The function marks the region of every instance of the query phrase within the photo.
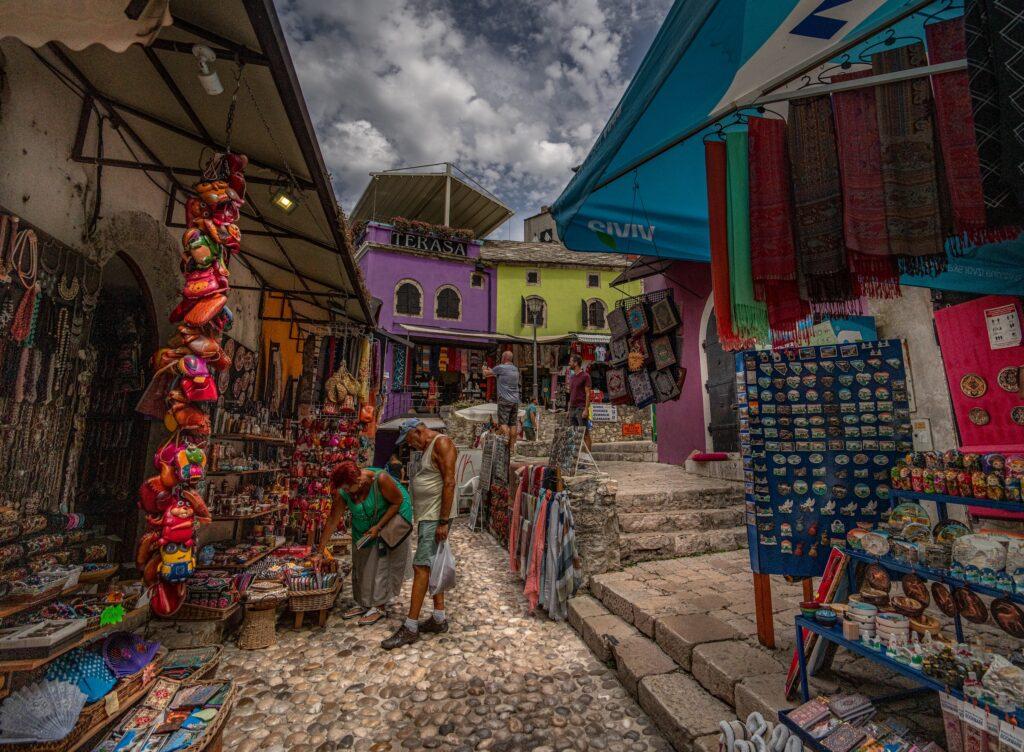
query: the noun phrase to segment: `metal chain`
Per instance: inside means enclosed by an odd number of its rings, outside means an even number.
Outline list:
[[[278,143],[274,135],[274,131],[269,124],[260,107],[258,101],[249,85],[248,81],[244,81],[245,87],[261,122],[280,158],[286,172],[293,190],[299,190],[299,184],[292,171],[284,154],[283,150]]]
[[[226,133],[225,153],[231,153],[231,141],[237,105],[237,99],[241,84],[245,66],[244,62],[238,60],[235,78],[235,86],[229,107],[225,129]]]

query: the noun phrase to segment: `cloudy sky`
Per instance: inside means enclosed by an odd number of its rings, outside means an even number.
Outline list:
[[[342,207],[351,210],[368,181],[369,171],[453,160],[518,213],[496,236],[522,238],[522,219],[555,199],[571,176],[570,168],[583,160],[638,65],[671,4],[669,0],[327,0],[276,0],[299,76]]]

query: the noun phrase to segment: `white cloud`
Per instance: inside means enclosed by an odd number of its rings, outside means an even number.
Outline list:
[[[370,170],[453,160],[516,211],[519,220],[555,199],[571,176],[570,167],[581,162],[615,106],[671,0],[526,0],[513,3],[489,0],[278,0],[278,7],[306,99],[343,207],[351,210],[366,184]]]

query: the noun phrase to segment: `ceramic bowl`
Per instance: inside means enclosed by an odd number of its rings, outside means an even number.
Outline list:
[[[923,637],[927,633],[931,633],[933,638],[939,636],[941,629],[941,623],[934,617],[924,614],[922,614],[911,619],[910,625],[911,629]]]
[[[821,606],[820,602],[816,600],[809,601],[802,601],[800,604],[800,608],[801,612],[805,617],[812,618],[814,617],[815,613]]]
[[[834,626],[837,620],[837,615],[835,611],[830,608],[820,608],[815,612],[814,617],[815,621],[825,626]]]
[[[891,598],[892,607],[900,614],[909,617],[916,617],[923,613],[926,605],[915,599],[908,596],[897,595]]]

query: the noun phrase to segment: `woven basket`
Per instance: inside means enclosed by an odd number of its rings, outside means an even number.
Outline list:
[[[207,726],[202,735],[191,745],[180,752],[200,752],[207,748],[209,744],[217,739],[231,713],[236,696],[235,684],[232,682],[219,712],[212,722]],[[223,683],[223,680],[209,680],[201,682],[194,682],[195,684],[208,683]]]
[[[213,656],[208,662],[204,664],[194,673],[190,676],[180,680],[183,685],[187,685],[204,680],[208,680],[213,679],[216,675],[223,649],[223,645],[217,645]]]
[[[163,618],[172,621],[221,621],[230,618],[238,609],[238,604],[236,603],[224,609],[208,607],[186,602],[175,613]]]
[[[238,647],[242,649],[264,649],[276,643],[276,631],[275,627],[277,616],[276,609],[246,609],[238,640]]]
[[[102,581],[106,579],[117,572],[119,568],[119,564],[112,564],[111,566],[103,569],[98,569],[88,572],[82,572],[79,576],[78,583],[92,583]]]
[[[342,587],[342,581],[339,577],[335,586],[329,589],[310,591],[289,591],[289,609],[294,612],[317,611],[328,609],[332,607]]]
[[[159,666],[168,651],[162,648],[151,663],[158,670],[149,672],[150,680],[146,681],[147,673],[145,669],[122,680],[115,691],[120,709],[108,717],[106,698],[85,706],[71,732],[61,740],[43,743],[25,744],[0,744],[0,752],[64,752],[81,745],[109,726],[116,717],[126,712],[139,700],[144,696],[159,674]]]

